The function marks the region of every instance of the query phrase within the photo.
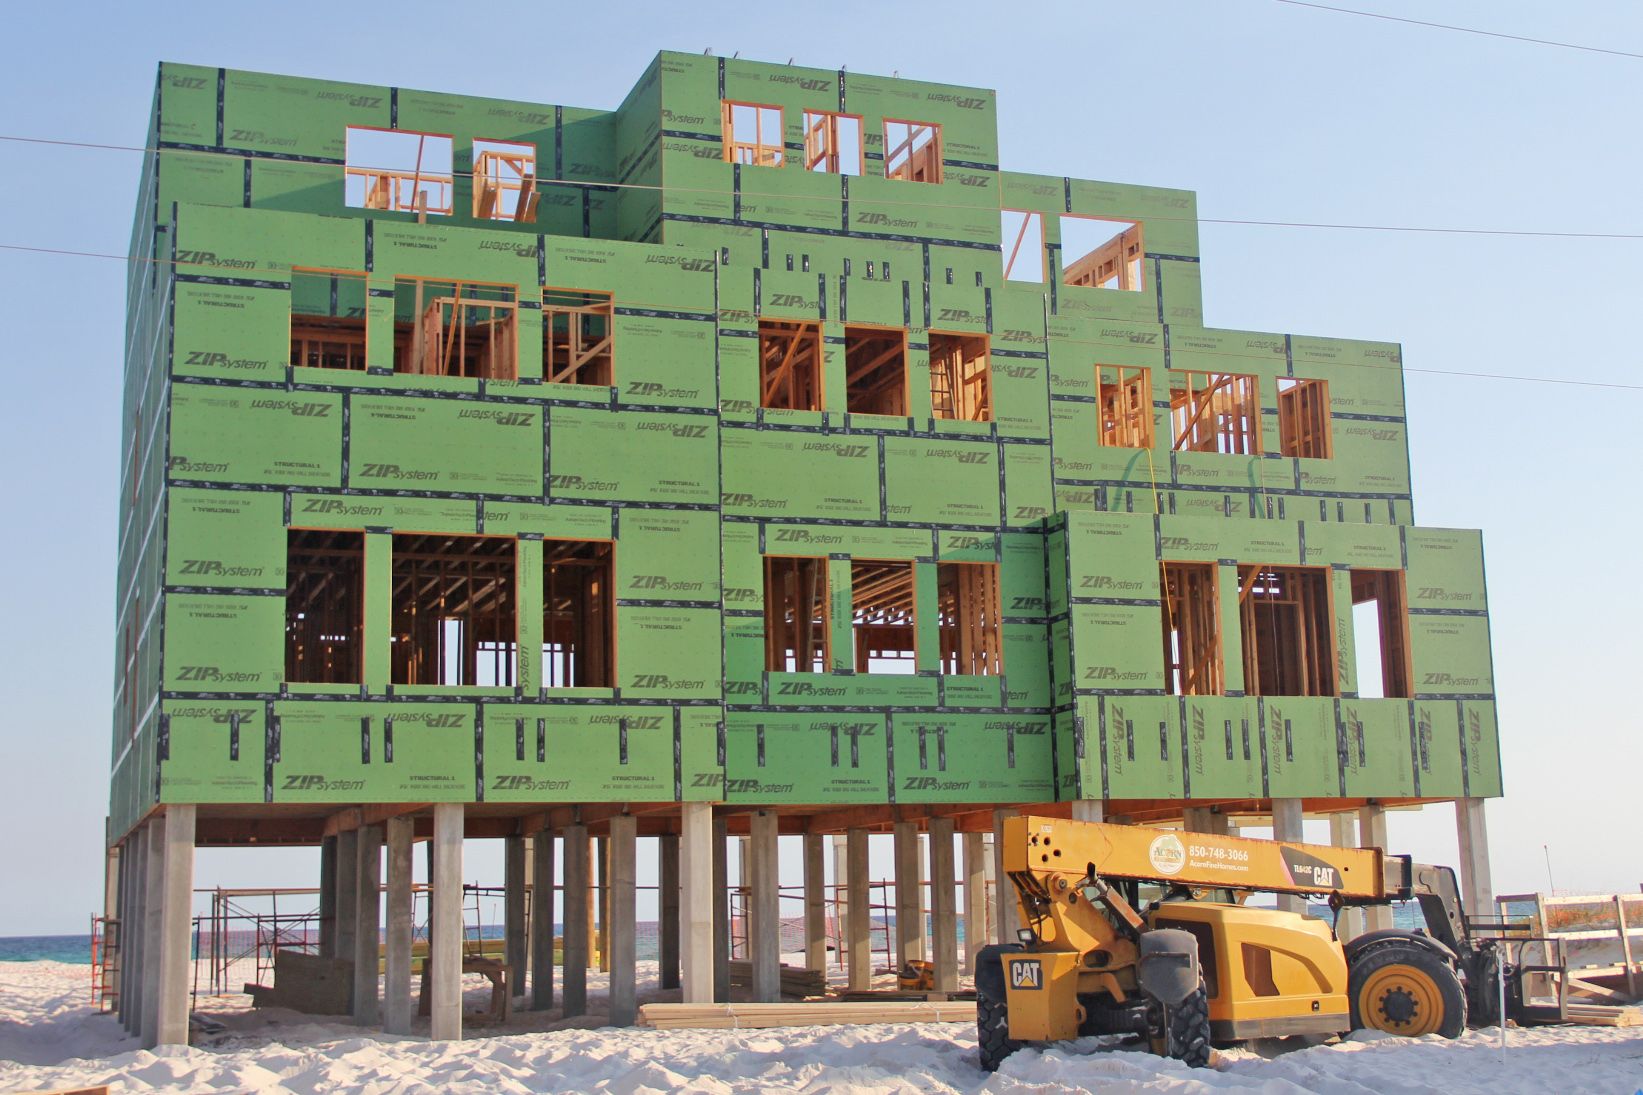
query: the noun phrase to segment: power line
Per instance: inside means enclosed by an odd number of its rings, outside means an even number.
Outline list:
[[[1643,241],[1643,232],[1574,231],[1539,229],[1484,228],[1426,225],[1369,224],[1345,222],[1315,222],[1267,219],[1149,214],[1141,220],[1156,222],[1185,222],[1237,226],[1488,237]],[[244,160],[247,156],[233,152],[196,149],[155,148],[52,139],[0,134],[0,141],[140,153],[163,152],[168,155],[221,156]],[[722,190],[652,184],[542,179],[537,184],[603,190],[631,190],[676,193],[722,194]],[[874,205],[974,210],[977,206],[957,203],[873,198]],[[823,195],[775,194],[742,188],[742,197],[779,198],[785,201],[838,202],[837,197]],[[473,172],[453,172],[436,176],[434,180],[472,177]],[[354,165],[363,170],[396,170],[388,166]],[[1038,212],[1019,210],[1001,210],[1001,212]]]
[[[1336,365],[1398,372],[1404,374],[1419,374],[1534,383],[1627,391],[1643,391],[1643,384],[1637,384],[1529,375],[1503,374],[1411,367],[1398,364],[1378,365],[1366,362],[1343,362]],[[142,256],[0,243],[0,249],[35,254],[107,259],[129,263],[134,262],[181,267],[199,264]],[[1249,361],[1249,356],[1221,351],[1193,350],[1192,357],[1220,356]],[[1110,344],[1073,337],[1064,337],[1061,342],[1110,349]],[[643,306],[629,300],[628,306]]]
[[[1460,26],[1316,3],[1309,0],[1275,0],[1282,4],[1407,24],[1429,28],[1496,38],[1530,44],[1535,44],[1620,57],[1643,60],[1643,53],[1633,52],[1512,34],[1471,27]]]

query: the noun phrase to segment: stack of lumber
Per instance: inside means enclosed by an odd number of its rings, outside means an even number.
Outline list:
[[[1569,1022],[1581,1025],[1623,1027],[1643,1026],[1643,1007],[1593,1004],[1570,1001],[1566,1006],[1566,1015]]]
[[[976,1007],[975,1002],[834,1002],[783,1004],[761,1003],[703,1004],[650,1003],[639,1008],[639,1024],[657,1029],[704,1028],[731,1029],[890,1023],[953,1022],[975,1023]]]
[[[803,997],[821,995],[826,992],[826,978],[822,972],[781,964],[780,969],[780,992],[782,996]],[[748,961],[732,961],[728,964],[731,987],[749,988],[752,984],[752,964]]]

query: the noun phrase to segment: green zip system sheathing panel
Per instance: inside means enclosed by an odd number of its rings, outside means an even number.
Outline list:
[[[111,814],[121,832],[154,803],[663,802],[697,799],[743,804],[1038,803],[1066,800],[1428,799],[1501,793],[1481,537],[1413,525],[1400,352],[1397,345],[1203,327],[1195,196],[1192,192],[999,171],[995,95],[987,90],[664,52],[614,112],[165,64],[161,68],[132,238],[128,309]],[[544,550],[554,540],[610,543],[615,671],[606,687],[550,687],[531,656],[506,688],[392,684],[394,535],[479,535],[513,541],[518,648],[542,644]],[[1247,567],[1311,567],[1328,576],[1334,679],[1323,696],[1254,696],[1243,676],[1238,582]],[[363,534],[359,680],[343,686],[286,680],[287,534],[292,528]],[[404,372],[409,279],[476,284],[512,303],[510,379]],[[451,136],[452,214],[427,216],[344,204],[345,130],[349,125]],[[1164,563],[1206,563],[1217,577],[1222,694],[1169,695],[1164,660]],[[828,579],[826,672],[766,670],[765,558],[819,558]],[[916,648],[904,674],[855,669],[851,560],[907,565]],[[1383,699],[1357,678],[1353,572],[1403,573],[1411,694]],[[962,675],[939,656],[942,568],[956,562],[996,566],[1001,674]],[[1188,373],[1253,377],[1254,452],[1177,451],[1172,394]],[[543,317],[569,292],[610,294],[611,383],[547,383]],[[761,406],[760,326],[773,320],[816,325],[820,395],[811,410]],[[1141,227],[1134,291],[1065,284],[1067,216]],[[537,214],[529,224],[474,216],[475,139],[533,144]],[[850,339],[862,325],[905,331],[902,414],[852,413]],[[985,338],[991,413],[979,422],[945,417],[930,384],[934,338]],[[1280,389],[1294,379],[1327,381],[1328,458],[1282,455]],[[782,168],[726,162],[721,103],[781,108]],[[803,170],[806,110],[861,118],[860,174]],[[292,315],[356,321],[363,340],[353,369],[292,364]],[[885,178],[885,119],[940,125],[940,183]],[[1102,388],[1132,376],[1151,447],[1105,444]],[[1005,280],[1003,210],[1035,216],[1043,281]]]

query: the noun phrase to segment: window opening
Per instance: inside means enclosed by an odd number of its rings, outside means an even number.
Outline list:
[[[1324,459],[1332,457],[1330,409],[1327,382],[1322,380],[1278,378],[1277,392],[1280,451],[1283,456]]]
[[[391,580],[391,679],[395,684],[512,687],[517,683],[516,577],[516,541],[510,537],[393,534]]]
[[[611,386],[614,382],[613,351],[614,317],[614,293],[561,289],[543,289],[543,361],[545,382]]]
[[[906,376],[906,334],[904,330],[861,326],[845,326],[846,410],[852,414],[907,415]]]
[[[1043,213],[1005,209],[1001,215],[1001,236],[1005,250],[1004,279],[1041,283],[1045,281],[1043,234]],[[951,282],[951,270],[947,281]]]
[[[829,645],[827,601],[827,559],[822,557],[765,557],[765,605],[766,669],[770,671],[824,673],[829,669]]]
[[[760,365],[760,407],[813,411],[822,411],[822,336],[820,323],[811,322],[760,319],[758,326]]]
[[[763,104],[722,101],[721,112],[725,162],[754,166],[781,167],[785,162],[785,150],[783,140],[783,115],[780,107]]]
[[[1175,695],[1219,695],[1224,691],[1215,564],[1206,563],[1183,563],[1165,562],[1160,565],[1163,589],[1163,642],[1167,693]]]
[[[1397,570],[1355,570],[1350,571],[1353,606],[1354,642],[1357,692],[1361,698],[1410,698],[1412,694],[1405,573]]]
[[[355,208],[446,215],[453,213],[453,177],[454,145],[451,136],[410,131],[349,126],[345,135],[345,205]]]
[[[416,278],[397,278],[394,291],[395,371],[400,373],[510,380],[516,379],[517,314],[516,289],[510,286]]]
[[[992,419],[988,336],[948,332],[929,331],[929,357],[932,409],[934,418],[984,422]]]
[[[1099,365],[1096,369],[1100,423],[1100,443],[1105,446],[1144,449],[1152,449],[1154,442],[1154,423],[1150,369]]]
[[[1000,618],[1000,595],[997,563],[938,563],[937,568],[938,608],[941,671],[946,674],[996,676],[1002,673]]]
[[[364,274],[309,270],[293,268],[291,272],[291,297],[290,364],[296,366],[364,371],[366,367],[366,279]]]
[[[1072,215],[1060,215],[1062,281],[1066,285],[1137,291],[1144,289],[1144,254],[1141,223],[1111,220]]]
[[[916,670],[916,640],[913,567],[911,563],[852,561],[851,568],[854,665],[857,673],[913,674]]]
[[[292,683],[357,684],[362,681],[363,577],[364,533],[292,528],[287,532],[287,558],[285,679]]]
[[[941,126],[934,123],[905,120],[886,119],[884,123],[885,178],[930,183],[942,182]]]
[[[855,115],[813,111],[805,111],[803,117],[805,132],[804,166],[806,170],[860,176],[863,168],[862,117]]]
[[[1216,452],[1230,454],[1256,455],[1261,452],[1259,400],[1256,377],[1246,375],[1183,371],[1170,373],[1172,445],[1174,451]]]
[[[534,223],[539,197],[536,187],[536,148],[534,144],[476,139],[473,143],[474,168],[473,175],[473,213],[476,219]]]
[[[543,541],[543,577],[542,686],[552,688],[610,688],[615,686],[613,547],[608,541]]]
[[[1262,696],[1330,696],[1338,692],[1334,664],[1333,620],[1329,592],[1329,571],[1320,568],[1253,566],[1239,567],[1240,620],[1246,694]]]

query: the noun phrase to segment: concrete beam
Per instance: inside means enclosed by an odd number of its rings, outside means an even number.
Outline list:
[[[526,885],[527,863],[525,837],[521,834],[503,837],[504,853],[504,893],[503,906],[504,928],[504,960],[509,994],[514,997],[524,996],[529,946],[526,922]]]
[[[919,850],[919,830],[916,821],[896,821],[893,830],[893,854],[895,873],[896,910],[895,925],[897,962],[901,964],[924,959],[923,934],[923,900]]]
[[[362,1026],[375,1026],[379,1021],[379,945],[383,830],[375,825],[358,829],[356,839],[355,918],[354,935],[355,942],[352,1011],[355,1021]]]
[[[804,925],[806,968],[825,973],[827,956],[825,851],[823,834],[807,833],[802,836],[803,850]]]
[[[680,889],[679,876],[680,854],[680,837],[674,834],[664,834],[658,837],[658,891],[659,895],[658,984],[662,990],[680,988]]]
[[[1019,908],[1015,888],[1006,875],[1003,866],[1003,827],[1005,820],[1018,815],[1017,809],[994,809],[994,836],[993,847],[996,911],[995,915],[996,941],[1015,943],[1020,925]]]
[[[984,834],[977,832],[967,832],[962,835],[964,883],[965,973],[974,976],[977,954],[990,938],[988,927],[988,902],[986,882],[987,866],[987,853]]]
[[[847,908],[846,943],[848,967],[848,987],[850,991],[869,991],[872,985],[871,914],[869,903],[869,832],[862,827],[847,830],[847,877],[846,892]]]
[[[591,871],[589,838],[585,825],[572,825],[563,829],[563,883],[564,909],[563,944],[563,1017],[581,1016],[587,1013],[587,972],[589,956],[590,912],[589,892]]]
[[[529,915],[531,964],[530,983],[531,1008],[544,1012],[554,1006],[555,848],[555,835],[553,830],[545,828],[535,832],[532,841],[532,885]]]
[[[636,927],[637,821],[631,814],[611,818],[607,849],[610,874],[608,896],[609,920],[606,926],[606,949],[609,953],[610,980],[610,1025],[615,1026],[632,1026],[637,1022]]]
[[[1386,849],[1388,839],[1385,807],[1372,803],[1359,809],[1359,841],[1361,847]],[[1364,909],[1364,927],[1366,932],[1388,930],[1393,927],[1393,915],[1390,906],[1371,906]]]
[[[1485,805],[1486,799],[1474,797],[1459,799],[1454,802],[1459,850],[1462,901],[1468,915],[1474,917],[1495,916]]]
[[[682,1001],[686,1003],[708,1003],[714,1001],[715,930],[714,919],[715,893],[723,889],[716,886],[715,845],[716,831],[711,803],[681,802],[681,831],[679,841],[679,904],[681,945]]]
[[[414,929],[413,854],[414,821],[409,816],[391,818],[385,822],[387,854],[386,935],[382,1016],[384,1033],[409,1035],[412,1021],[411,970]]]
[[[462,1033],[461,988],[462,946],[462,843],[464,836],[464,806],[459,803],[438,803],[433,806],[433,867],[430,877],[431,936],[428,957],[432,972],[430,1038],[436,1041],[461,1039]]]
[[[954,855],[954,824],[951,818],[931,818],[929,838],[932,934],[932,959],[934,966],[935,990],[944,993],[956,992],[958,988],[958,967],[956,885]]]
[[[1272,799],[1274,839],[1279,841],[1300,842],[1304,840],[1302,800],[1296,798]],[[1276,901],[1279,909],[1303,914],[1306,909],[1306,899],[1299,895],[1278,895]]]
[[[758,1002],[780,1002],[780,938],[778,832],[776,813],[761,810],[752,815],[748,847],[751,863],[746,881],[750,888],[749,917],[749,948],[751,961],[752,999]]]
[[[1077,799],[1070,802],[1071,810],[1070,816],[1072,820],[1099,823],[1104,821],[1104,800]]]

